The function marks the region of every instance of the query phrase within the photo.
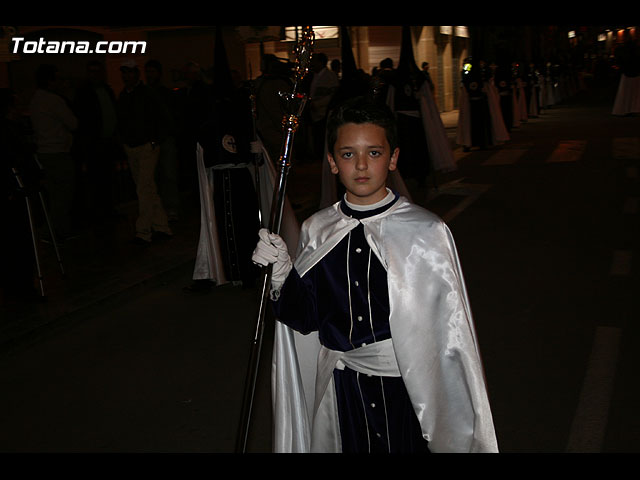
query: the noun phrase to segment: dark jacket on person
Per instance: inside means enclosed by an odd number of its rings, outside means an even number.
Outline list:
[[[118,120],[120,137],[123,144],[130,147],[135,147],[151,142],[158,143],[162,140],[161,136],[162,109],[159,102],[154,93],[149,87],[140,82],[131,90],[124,89],[120,94],[118,102]]]

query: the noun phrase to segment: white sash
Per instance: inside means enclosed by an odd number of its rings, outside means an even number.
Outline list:
[[[401,376],[396,360],[392,340],[389,339],[363,346],[356,349],[344,352],[332,350],[322,346],[318,355],[318,365],[317,370],[311,448],[311,452],[341,452],[341,443],[338,418],[337,403],[333,381],[333,370],[337,368],[343,370],[345,366],[358,372],[370,375],[394,377]]]

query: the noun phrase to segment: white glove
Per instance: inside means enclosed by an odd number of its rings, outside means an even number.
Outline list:
[[[273,263],[271,281],[271,292],[278,291],[285,281],[292,268],[292,264],[286,243],[279,235],[271,233],[265,228],[259,229],[259,240],[252,256],[252,261],[256,264],[266,266]]]

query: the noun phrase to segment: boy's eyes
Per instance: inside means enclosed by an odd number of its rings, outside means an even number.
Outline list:
[[[382,152],[378,150],[372,150],[368,152],[368,156],[375,157],[379,156],[383,153]],[[342,158],[346,159],[350,159],[354,156],[354,152],[345,152],[342,154]]]

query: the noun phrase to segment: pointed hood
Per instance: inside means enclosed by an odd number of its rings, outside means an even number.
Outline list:
[[[230,68],[222,34],[222,27],[218,26],[216,29],[216,33],[214,51],[213,78],[213,94],[215,98],[220,98],[229,97],[234,90],[234,86]]]
[[[343,79],[352,79],[356,77],[357,72],[357,68],[352,48],[349,31],[349,28],[345,26],[340,26],[341,46],[342,76]]]
[[[396,73],[396,81],[395,110],[419,110],[417,101],[414,94],[420,87],[425,79],[418,67],[415,61],[412,43],[410,26],[402,26],[402,37],[400,57]]]
[[[397,69],[398,76],[401,77],[403,82],[410,80],[414,83],[419,82],[415,86],[416,89],[420,86],[422,77],[421,72],[415,61],[410,26],[402,26],[402,33],[400,57]]]

